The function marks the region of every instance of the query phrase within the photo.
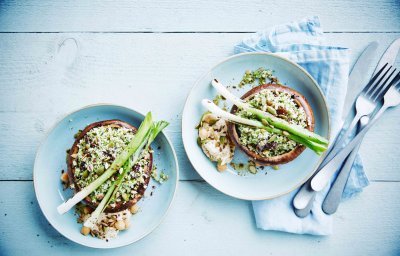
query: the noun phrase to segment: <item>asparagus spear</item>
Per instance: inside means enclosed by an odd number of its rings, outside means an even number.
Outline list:
[[[289,132],[302,138],[305,140],[309,140],[321,144],[328,145],[329,141],[325,138],[302,127],[298,125],[288,123],[288,122],[282,119],[278,118],[267,112],[262,111],[253,107],[249,104],[245,102],[228,91],[222,84],[218,82],[215,78],[211,83],[216,90],[223,96],[231,101],[237,106],[255,115],[259,120],[266,120],[270,124],[275,127],[285,131]]]
[[[148,112],[144,120],[141,124],[137,132],[132,140],[116,158],[111,165],[101,176],[77,193],[70,199],[58,206],[57,210],[59,214],[63,214],[70,210],[72,207],[82,200],[96,189],[108,179],[123,166],[130,156],[136,152],[141,145],[146,136],[151,128],[153,124],[151,112]]]
[[[216,115],[221,117],[231,122],[245,125],[257,128],[263,129],[271,133],[287,136],[290,139],[306,146],[311,149],[319,155],[327,149],[327,146],[311,141],[290,133],[274,127],[268,125],[264,125],[261,121],[248,119],[237,116],[221,109],[211,101],[207,99],[202,99],[202,105],[210,111]]]
[[[140,157],[144,150],[149,148],[151,143],[152,143],[158,134],[160,132],[170,124],[165,121],[160,121],[153,124],[151,130],[147,133],[145,138],[138,149],[133,155],[133,156],[128,159],[124,166],[123,171],[113,183],[108,190],[106,194],[98,206],[88,219],[85,221],[84,226],[88,227],[92,229],[97,222],[100,215],[105,209],[110,202],[112,201],[120,187],[124,178],[127,174],[138,161]]]

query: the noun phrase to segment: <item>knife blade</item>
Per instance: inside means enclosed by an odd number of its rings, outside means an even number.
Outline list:
[[[352,69],[349,76],[347,93],[346,94],[344,105],[342,113],[342,122],[344,122],[350,111],[358,94],[360,93],[368,78],[365,74],[367,74],[369,66],[372,60],[375,56],[379,44],[375,40],[366,47],[357,60]]]
[[[377,65],[372,76],[373,76],[387,63],[392,66],[395,62],[398,54],[399,54],[400,50],[400,38],[399,38],[395,40],[394,40],[382,56]]]

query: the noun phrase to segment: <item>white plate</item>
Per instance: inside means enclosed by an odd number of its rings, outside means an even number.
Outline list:
[[[89,236],[83,236],[80,232],[82,225],[77,223],[77,218],[72,208],[68,213],[61,215],[56,211],[57,206],[72,196],[72,190],[63,190],[60,180],[61,170],[67,170],[66,161],[66,150],[70,148],[74,141],[74,134],[91,123],[102,120],[119,119],[138,127],[144,118],[142,114],[128,108],[112,105],[101,104],[85,107],[68,115],[62,120],[50,131],[38,150],[34,166],[34,183],[36,196],[43,213],[52,226],[67,238],[75,242],[89,247],[100,248],[114,248],[130,244],[142,238],[151,232],[159,225],[169,209],[177,188],[179,169],[175,153],[171,143],[164,133],[160,133],[152,145],[154,152],[154,163],[160,171],[164,170],[170,179],[161,185],[151,180],[143,198],[137,203],[140,209],[138,213],[132,216],[131,220],[132,228],[119,233],[117,238],[107,241]],[[153,191],[152,186],[157,186]]]
[[[270,53],[247,53],[233,56],[221,62],[199,79],[189,94],[184,108],[182,120],[182,134],[185,150],[192,164],[201,177],[214,187],[224,193],[233,197],[249,200],[261,200],[274,198],[287,193],[302,185],[315,171],[322,158],[309,149],[305,150],[300,156],[290,163],[283,165],[276,171],[269,167],[264,168],[255,175],[249,174],[241,177],[230,165],[227,171],[221,173],[216,170],[216,164],[211,162],[205,155],[197,144],[197,131],[195,127],[199,122],[201,116],[205,111],[200,102],[204,98],[213,99],[217,94],[210,84],[211,79],[216,78],[225,85],[237,85],[241,80],[245,70],[254,70],[260,67],[274,70],[280,82],[298,91],[306,97],[313,110],[315,118],[315,132],[325,137],[329,137],[330,126],[328,110],[325,99],[316,81],[300,66],[286,59]],[[236,148],[234,162],[247,162],[247,157]],[[230,90],[238,96],[244,95],[245,91],[236,92],[236,90]]]

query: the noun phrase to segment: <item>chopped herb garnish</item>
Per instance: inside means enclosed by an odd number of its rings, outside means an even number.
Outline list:
[[[254,86],[259,85],[266,84],[267,80],[272,83],[278,83],[277,77],[273,76],[273,71],[261,67],[254,71],[248,70],[247,70],[243,76],[243,77],[238,86],[241,88],[246,85],[249,84]]]
[[[226,100],[223,96],[218,94],[218,96],[217,94],[213,100],[214,104],[219,105],[219,104],[221,101],[225,101]]]
[[[272,169],[277,170],[279,170],[279,166],[278,165],[274,165],[273,167],[272,165]]]
[[[154,166],[151,174],[151,177],[157,182],[161,184],[167,181],[169,177],[169,176],[162,171],[161,171],[159,175],[158,174],[156,166],[155,168]]]
[[[75,139],[79,137],[79,136],[82,132],[82,130],[79,130],[74,136]]]

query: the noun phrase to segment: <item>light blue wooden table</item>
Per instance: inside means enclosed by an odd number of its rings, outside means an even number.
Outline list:
[[[329,43],[352,48],[352,62],[371,40],[380,42],[379,53],[383,52],[393,39],[400,37],[400,2],[396,0],[367,1],[363,0],[265,1],[256,0],[154,1],[51,1],[1,1],[0,8],[0,255],[182,255],[400,255],[400,163],[400,109],[390,110],[368,135],[361,148],[361,152],[371,184],[361,195],[342,204],[334,220],[334,234],[328,237],[316,237],[257,230],[250,203],[225,196],[203,182],[187,160],[181,141],[181,113],[186,96],[197,78],[222,59],[232,54],[232,46],[250,33],[278,24],[310,15],[319,15]],[[50,127],[65,114],[82,106],[98,102],[118,103],[144,112],[150,109],[160,117],[173,123],[167,130],[177,152],[181,168],[181,178],[176,199],[170,212],[160,227],[140,242],[116,250],[96,250],[83,247],[67,240],[51,227],[42,214],[35,198],[32,181],[32,169],[36,149]]]

